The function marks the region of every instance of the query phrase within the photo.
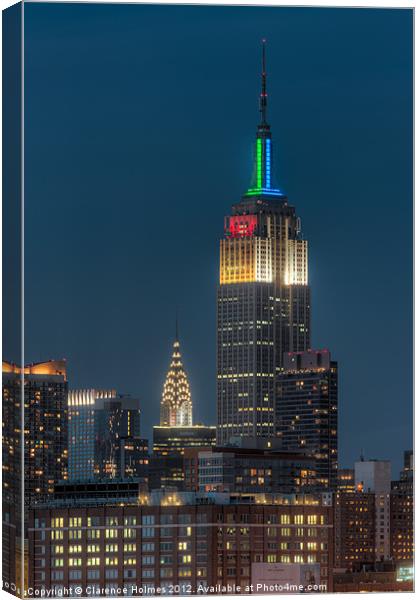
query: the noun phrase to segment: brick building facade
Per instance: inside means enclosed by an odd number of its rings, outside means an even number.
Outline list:
[[[241,590],[251,583],[251,571],[253,563],[319,563],[321,583],[332,591],[333,535],[333,509],[330,495],[316,496],[285,496],[270,499],[263,495],[240,500],[221,494],[213,504],[199,504],[210,499],[203,496],[194,500],[194,504],[186,504],[181,495],[162,496],[158,505],[138,505],[59,508],[39,508],[31,512],[29,532],[29,586],[35,589],[55,589],[57,594],[63,589],[79,586],[84,590],[90,586],[100,593],[107,587],[126,587],[135,595],[141,587],[159,587],[182,586],[177,590],[196,593],[200,586],[240,586]]]

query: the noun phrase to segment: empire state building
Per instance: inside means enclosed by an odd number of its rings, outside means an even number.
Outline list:
[[[304,351],[310,347],[310,290],[308,284],[308,253],[307,242],[302,236],[300,219],[282,191],[274,187],[272,174],[273,146],[270,126],[267,121],[267,103],[265,45],[263,41],[260,105],[260,122],[257,128],[254,156],[254,170],[252,184],[240,201],[232,206],[231,215],[224,218],[224,237],[220,242],[220,272],[217,299],[217,411],[218,415],[217,440],[220,445],[227,444],[232,436],[274,437],[274,415],[276,379],[281,370],[284,352]]]

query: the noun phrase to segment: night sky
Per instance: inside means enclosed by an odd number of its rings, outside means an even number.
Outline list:
[[[112,387],[140,398],[145,436],[158,421],[160,393],[169,362],[178,306],[182,351],[192,388],[195,421],[215,423],[216,293],[219,240],[223,233],[223,218],[249,185],[252,173],[252,150],[258,116],[260,39],[267,37],[268,64],[269,120],[273,130],[275,178],[301,216],[304,236],[309,240],[310,282],[312,289],[313,348],[329,347],[339,364],[339,456],[341,466],[351,466],[363,448],[366,457],[392,459],[394,476],[402,466],[402,451],[412,447],[412,16],[411,10],[148,6],[132,5],[30,4],[25,7],[26,313],[26,362],[67,357],[70,387]]]

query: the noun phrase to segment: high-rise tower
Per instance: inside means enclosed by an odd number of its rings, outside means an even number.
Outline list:
[[[337,482],[338,454],[338,364],[332,360],[328,349],[294,353],[287,353],[284,358],[282,373],[277,377],[275,409],[275,424],[276,434],[281,440],[282,450],[304,452],[313,456],[315,461],[316,483],[320,489],[335,489]]]
[[[164,385],[161,402],[160,421],[160,426],[192,426],[192,403],[189,383],[187,375],[183,366],[180,349],[180,345],[178,337],[178,326],[176,336],[173,346],[173,351],[170,365]]]
[[[302,237],[300,220],[284,193],[273,185],[272,166],[273,151],[270,126],[267,121],[267,99],[265,45],[263,40],[262,53],[262,76],[260,100],[261,117],[256,136],[253,181],[239,203],[233,205],[231,215],[225,218],[225,237],[220,242],[220,274],[217,302],[217,380],[218,444],[226,444],[231,436],[270,437],[274,435],[274,398],[276,377],[281,369],[284,351],[305,351],[310,345],[310,296],[308,282],[307,243]]]
[[[117,394],[116,390],[80,389],[68,391],[69,466],[69,480],[81,482],[96,479],[113,478],[133,476],[138,477],[147,477],[148,463],[148,443],[140,434],[141,417],[139,400],[127,395]]]
[[[93,478],[95,459],[95,405],[98,398],[112,398],[116,396],[116,391],[111,389],[107,390],[91,389],[68,390],[68,470],[69,480],[76,480],[81,481]]]
[[[184,483],[184,472],[183,455],[186,448],[197,447],[209,447],[216,444],[216,427],[199,424],[193,425],[192,414],[192,402],[188,378],[182,362],[177,325],[171,361],[164,385],[161,401],[160,412],[160,426],[153,426],[153,454],[151,458],[149,483],[150,489],[172,487],[182,490]]]

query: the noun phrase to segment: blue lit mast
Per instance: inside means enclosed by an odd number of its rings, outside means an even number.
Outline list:
[[[253,183],[246,193],[247,196],[264,195],[270,195],[281,196],[283,195],[280,190],[272,187],[272,176],[271,172],[272,158],[272,150],[270,126],[267,122],[267,88],[266,65],[266,40],[262,39],[262,62],[260,104],[259,110],[261,115],[261,120],[257,128],[255,148],[254,169]]]

